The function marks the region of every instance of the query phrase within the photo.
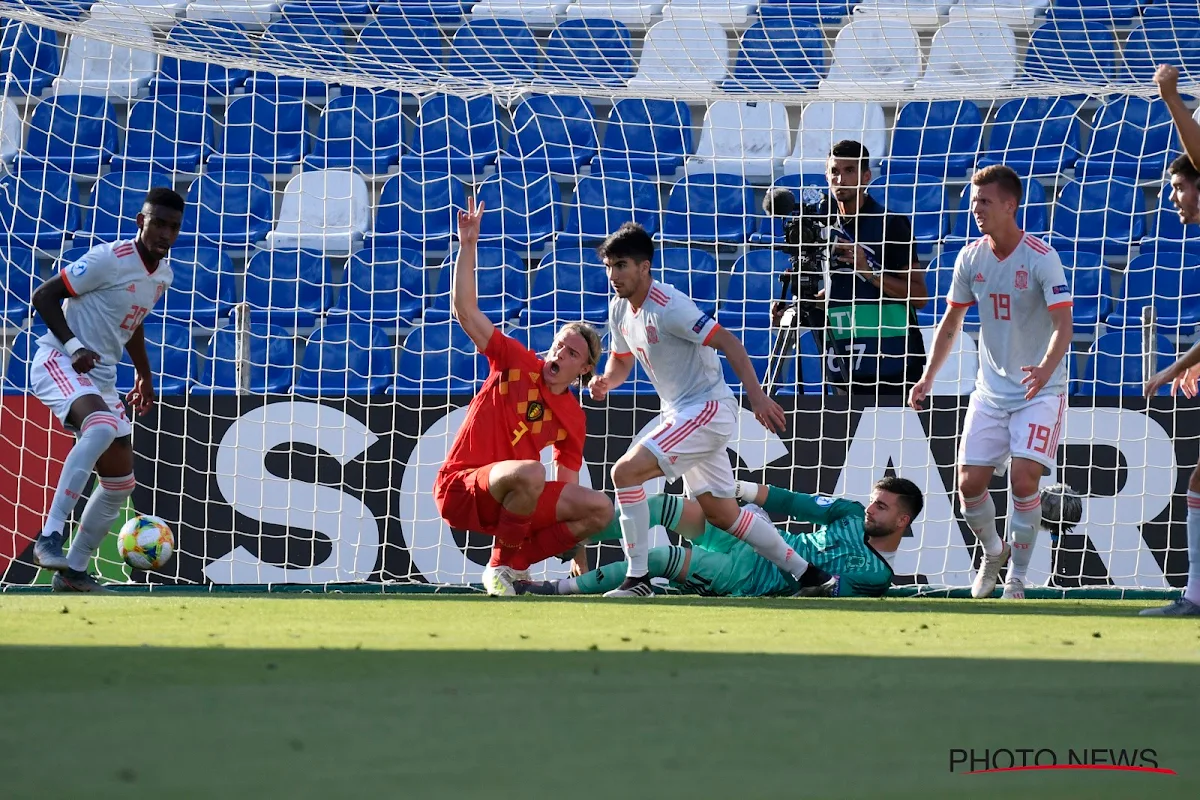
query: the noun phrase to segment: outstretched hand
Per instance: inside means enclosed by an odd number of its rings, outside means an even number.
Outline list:
[[[460,243],[465,246],[472,246],[476,244],[479,238],[482,215],[486,204],[480,202],[477,206],[474,196],[468,199],[467,210],[458,212],[458,234]]]

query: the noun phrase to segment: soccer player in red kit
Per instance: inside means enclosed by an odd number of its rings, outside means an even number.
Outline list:
[[[458,217],[460,244],[452,287],[453,316],[489,361],[490,375],[473,401],[434,484],[434,499],[444,520],[451,526],[494,536],[497,542],[483,578],[484,588],[492,595],[514,595],[513,581],[528,579],[528,567],[552,555],[562,554],[607,526],[613,516],[613,505],[603,493],[578,486],[586,431],[584,412],[571,388],[591,374],[601,353],[600,338],[593,328],[579,321],[562,326],[545,360],[497,329],[478,307],[475,276],[478,239],[483,208],[472,199]],[[539,455],[546,446],[553,446],[557,480],[548,480]]]

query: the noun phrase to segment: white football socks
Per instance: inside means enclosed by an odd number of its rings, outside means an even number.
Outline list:
[[[996,528],[996,507],[990,491],[985,490],[983,494],[972,498],[962,497],[962,512],[965,520],[987,554],[991,556],[998,555],[1004,547]]]
[[[136,485],[136,480],[133,474],[118,478],[100,478],[99,485],[89,499],[81,516],[78,530],[71,543],[67,556],[68,567],[73,570],[86,571],[90,558],[99,548]]]
[[[112,413],[107,411],[97,411],[89,415],[82,424],[77,441],[65,459],[62,471],[42,533],[48,535],[62,532],[86,486],[97,461],[117,437],[118,421]]]
[[[629,564],[627,577],[632,578],[645,576],[648,572],[648,555],[650,511],[644,486],[616,489],[616,504],[626,558]]]
[[[798,580],[809,567],[809,563],[792,548],[785,541],[771,522],[747,509],[743,509],[728,532],[751,545],[756,552]]]
[[[1026,575],[1036,541],[1041,521],[1041,503],[1040,492],[1027,497],[1013,499],[1014,508],[1009,527],[1012,534],[1012,554],[1009,569],[1009,576],[1024,580]]]
[[[1187,496],[1188,508],[1186,523],[1189,564],[1188,571],[1188,581],[1184,593],[1185,598],[1195,604],[1200,604],[1200,493],[1189,491]]]

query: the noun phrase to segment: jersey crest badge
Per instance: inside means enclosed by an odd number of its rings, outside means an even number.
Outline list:
[[[646,325],[646,331],[647,341],[651,344],[655,344],[659,343],[659,339],[656,327],[652,325]]]
[[[541,419],[544,413],[544,406],[540,403],[535,401],[529,403],[525,413],[526,421],[535,422]]]
[[[1028,288],[1028,272],[1023,269],[1016,270],[1014,281],[1014,288],[1020,290],[1024,290]]]

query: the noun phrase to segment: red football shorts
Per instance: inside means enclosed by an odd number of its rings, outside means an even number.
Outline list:
[[[434,485],[433,494],[441,516],[451,527],[491,535],[498,523],[502,506],[491,494],[489,488],[489,475],[493,464],[481,467],[440,473]],[[566,484],[561,481],[547,481],[531,518],[530,529],[537,530],[554,524],[557,520],[557,506],[559,498]]]

